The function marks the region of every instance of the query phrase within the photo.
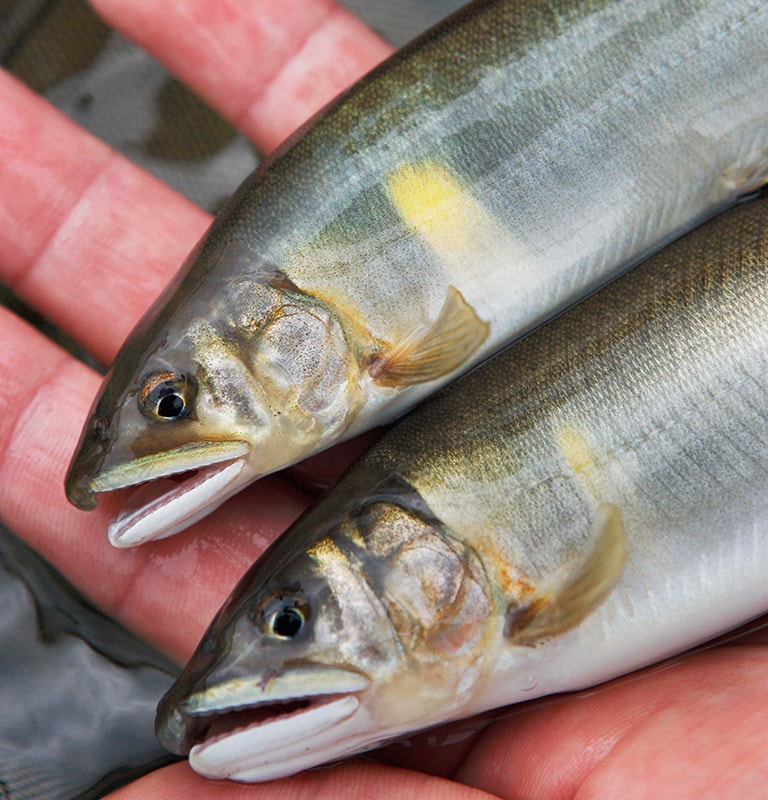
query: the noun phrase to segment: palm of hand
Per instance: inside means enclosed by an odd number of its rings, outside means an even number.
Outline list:
[[[768,722],[765,634],[756,633],[687,658],[666,669],[646,671],[589,693],[535,703],[498,720],[456,745],[430,749],[417,736],[408,750],[383,752],[382,758],[401,767],[360,760],[262,787],[207,782],[181,763],[153,774],[117,793],[122,797],[318,797],[563,798],[577,796],[756,797],[765,792],[768,770],[763,741]],[[260,552],[309,503],[309,496],[280,474],[263,481],[185,534],[126,553],[110,549],[103,531],[116,506],[107,498],[98,510],[85,515],[67,505],[62,488],[63,475],[99,378],[5,310],[0,308],[0,410],[0,513],[5,521],[101,607],[178,660],[184,661],[237,578]],[[1,75],[0,152],[0,278],[104,361],[109,361],[132,325],[173,273],[209,221],[206,215],[75,127],[7,75]],[[275,145],[313,110],[387,54],[387,46],[348,15],[324,0],[291,0],[290,14],[279,0],[258,0],[252,8],[209,0],[157,5],[147,0],[98,0],[94,4],[110,21],[150,51],[162,55],[167,64],[265,150]],[[307,469],[319,481],[327,478],[321,458]]]

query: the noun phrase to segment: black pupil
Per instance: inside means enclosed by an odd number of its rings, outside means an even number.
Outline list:
[[[166,418],[174,418],[179,416],[184,410],[184,401],[182,397],[174,392],[161,397],[157,405],[157,412],[159,416]]]
[[[286,638],[292,638],[298,634],[303,625],[303,617],[299,611],[292,607],[287,607],[275,616],[272,626],[273,632],[278,636]]]

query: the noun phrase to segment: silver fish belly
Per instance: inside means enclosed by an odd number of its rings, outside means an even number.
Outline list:
[[[687,649],[768,609],[768,416],[768,198],[738,207],[695,231],[435,397],[394,426],[317,505],[296,523],[246,574],[212,624],[180,679],[158,707],[157,728],[162,742],[206,776],[247,781],[271,780],[361,750],[410,731],[536,696],[590,686]]]
[[[556,3],[487,1],[473,4],[373,72],[287,144],[246,182],[223,210],[176,280],[125,343],[102,387],[67,476],[67,496],[82,509],[95,506],[97,494],[150,481],[158,486],[154,500],[128,507],[109,529],[112,544],[127,546],[173,534],[195,521],[253,480],[400,414],[432,392],[705,218],[766,182],[768,164],[768,8],[763,0],[562,0]],[[192,469],[198,474],[179,484],[160,479]]]

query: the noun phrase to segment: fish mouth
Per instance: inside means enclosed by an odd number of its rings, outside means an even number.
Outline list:
[[[114,547],[125,548],[168,537],[188,527],[212,511],[258,476],[248,464],[249,444],[243,441],[217,442],[195,443],[157,454],[150,454],[101,472],[90,483],[91,492],[101,493],[134,486],[139,487],[129,498],[123,510],[108,526],[108,539]]]
[[[158,713],[158,733],[166,748],[179,750],[178,744],[165,739],[163,722],[170,717],[182,718],[184,749],[189,748],[189,763],[194,770],[205,777],[248,782],[261,782],[286,776],[345,754],[344,742],[360,728],[356,715],[361,705],[360,693],[370,686],[371,680],[357,671],[334,669],[321,673],[317,691],[310,694],[296,693],[295,687],[301,676],[286,674],[284,680],[279,680],[266,699],[259,681],[238,679],[192,696],[182,703],[169,715],[161,708]],[[292,697],[287,694],[288,684],[295,688]]]

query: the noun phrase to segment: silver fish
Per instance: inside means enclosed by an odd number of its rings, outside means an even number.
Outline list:
[[[768,199],[736,208],[688,236],[433,398],[392,428],[317,505],[296,523],[248,572],[213,622],[180,678],[158,707],[157,728],[161,741],[205,776],[248,781],[270,780],[353,753],[414,730],[541,695],[591,686],[687,649],[768,610]]]
[[[768,166],[768,6],[763,0],[565,0],[555,2],[482,1],[474,3],[389,60],[322,113],[242,185],[190,257],[174,284],[133,332],[112,366],[90,415],[67,477],[67,495],[79,508],[93,508],[98,494],[149,481],[109,528],[111,543],[124,547],[172,534],[193,523],[253,480],[392,418],[698,222],[766,181]],[[160,479],[192,469],[196,474],[180,483]]]

